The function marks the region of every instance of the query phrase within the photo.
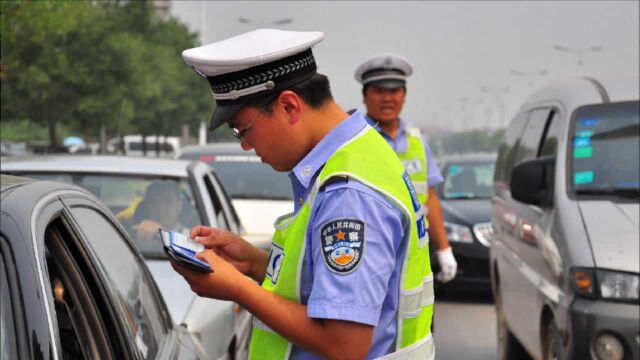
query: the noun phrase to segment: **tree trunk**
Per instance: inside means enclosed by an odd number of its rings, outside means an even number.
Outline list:
[[[52,152],[57,152],[59,149],[59,145],[57,137],[57,126],[56,122],[52,119],[48,120],[49,143],[49,152],[54,153]]]
[[[108,151],[107,146],[107,137],[106,126],[103,124],[101,124],[100,129],[100,149],[101,149],[100,153],[103,154],[107,154]]]
[[[142,146],[142,150],[143,156],[146,156],[147,154],[147,148],[146,137],[146,133],[144,133],[140,136],[142,136],[142,142],[141,140]]]

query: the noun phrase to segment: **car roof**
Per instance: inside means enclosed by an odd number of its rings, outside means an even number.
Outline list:
[[[459,163],[470,162],[495,162],[497,157],[496,153],[469,153],[448,155],[440,157],[436,159],[437,163],[442,164],[453,162]]]
[[[521,111],[559,101],[565,106],[567,111],[570,112],[579,107],[584,105],[608,102],[617,102],[639,100],[639,95],[638,78],[614,79],[596,79],[585,77],[581,78],[574,78],[552,83],[538,90],[529,96],[521,107]]]
[[[243,155],[250,156],[255,155],[255,150],[244,151],[239,143],[235,142],[227,142],[225,143],[212,143],[204,145],[191,145],[183,147],[180,151],[178,157],[182,157],[184,155]]]
[[[143,157],[121,156],[90,156],[65,155],[61,156],[41,156],[13,157],[2,160],[2,171],[46,172],[104,173],[115,174],[148,175],[182,177],[188,177],[187,168],[192,161],[169,159],[160,159]]]

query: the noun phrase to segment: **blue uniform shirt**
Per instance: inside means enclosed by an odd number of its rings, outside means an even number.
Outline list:
[[[310,318],[346,320],[375,326],[372,345],[366,359],[373,359],[394,351],[397,325],[398,287],[405,250],[401,245],[405,225],[408,220],[401,210],[389,202],[384,196],[354,180],[334,182],[318,193],[314,207],[311,211],[306,239],[306,251],[301,274],[301,302],[307,306],[307,313]],[[361,113],[353,112],[350,117],[342,122],[322,139],[312,150],[289,174],[294,192],[295,212],[299,211],[307,197],[322,167],[334,152],[366,126],[367,122]],[[320,236],[323,225],[342,219],[356,219],[364,224],[364,251],[359,263],[351,273],[343,274],[332,271],[324,260]],[[321,359],[318,356],[294,345],[291,354],[291,359]]]
[[[382,130],[377,124],[377,122],[367,116],[365,118],[369,124],[378,130],[381,135],[387,140],[388,144],[393,148],[396,153],[401,152],[406,152],[408,147],[408,143],[406,138],[407,134],[407,124],[401,119],[399,119],[399,127],[397,135],[395,139],[393,139]],[[427,182],[429,187],[437,185],[443,181],[443,177],[438,167],[432,157],[430,149],[425,135],[422,133],[422,139],[425,149],[428,172]]]

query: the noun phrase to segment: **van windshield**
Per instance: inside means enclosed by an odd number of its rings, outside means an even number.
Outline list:
[[[579,196],[638,199],[640,191],[640,126],[639,110],[640,103],[636,101],[584,106],[575,111],[572,124],[572,140],[570,146],[570,164],[569,169],[570,191]]]

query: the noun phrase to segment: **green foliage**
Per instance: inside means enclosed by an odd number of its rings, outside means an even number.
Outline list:
[[[9,122],[28,121],[37,126],[47,129],[52,147],[59,143],[58,124],[75,131],[87,141],[94,141],[98,138],[100,126],[105,125],[110,136],[127,133],[179,135],[181,126],[186,123],[194,130],[201,121],[208,121],[213,107],[207,83],[196,75],[181,59],[181,51],[197,45],[195,35],[174,19],[164,20],[157,17],[148,1],[132,1],[128,2],[54,1],[1,1],[2,21],[2,80],[1,113],[3,126]],[[3,139],[12,140],[11,133],[2,133]]]
[[[452,154],[457,154],[479,152],[497,152],[498,148],[501,143],[504,136],[504,128],[492,131],[488,130],[472,130],[464,132],[448,133],[434,136],[429,139],[432,150],[436,156]]]

